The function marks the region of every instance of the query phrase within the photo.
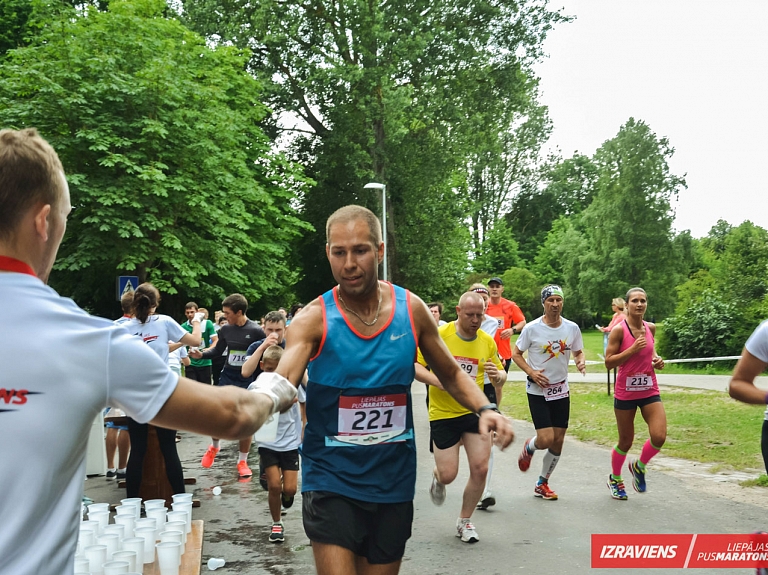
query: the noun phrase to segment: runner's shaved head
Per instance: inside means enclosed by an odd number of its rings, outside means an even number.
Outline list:
[[[371,233],[371,240],[374,245],[378,247],[382,241],[382,237],[381,224],[375,214],[366,208],[358,205],[349,205],[336,210],[328,219],[326,225],[326,240],[330,245],[330,231],[333,224],[345,224],[352,221],[361,220],[366,222]]]
[[[478,303],[484,307],[485,305],[485,301],[482,296],[478,293],[474,292],[465,292],[461,297],[458,303],[458,306],[461,307],[466,305],[470,303]]]

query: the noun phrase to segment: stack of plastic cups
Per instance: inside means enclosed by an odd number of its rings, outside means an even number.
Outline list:
[[[156,545],[160,575],[179,575],[179,568],[181,561],[182,548],[180,543],[176,542],[161,542]]]
[[[103,565],[107,560],[107,547],[104,545],[97,545],[99,544],[86,547],[83,552],[89,563],[89,572],[94,575],[103,575]]]
[[[133,551],[136,555],[134,571],[142,571],[145,563],[144,558],[144,537],[133,537],[124,539],[122,543],[124,551]],[[154,557],[149,562],[151,563]]]
[[[129,567],[129,561],[114,561],[109,561],[104,564],[104,575],[124,575],[128,573]]]
[[[137,552],[132,550],[124,550],[113,553],[112,560],[115,561],[125,561],[129,564],[127,572],[133,572],[137,571],[137,565],[144,565],[137,562]],[[143,546],[143,539],[142,544]]]

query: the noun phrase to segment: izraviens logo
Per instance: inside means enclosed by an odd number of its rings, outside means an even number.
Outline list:
[[[36,392],[23,389],[12,389],[0,388],[0,412],[4,412],[17,411],[17,409],[8,406],[20,406],[27,403],[29,395],[35,395],[43,392]]]
[[[751,568],[768,566],[768,533],[726,535],[716,534],[610,534],[592,535],[592,568]]]

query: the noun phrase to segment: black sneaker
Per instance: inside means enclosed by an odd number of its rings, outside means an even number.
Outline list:
[[[294,504],[294,502],[295,496],[290,496],[286,497],[285,493],[281,493],[282,504],[283,508],[288,509]]]
[[[116,476],[117,475],[116,470],[112,469],[106,471],[106,480],[114,480]]]
[[[284,526],[280,523],[275,523],[272,525],[271,532],[269,537],[269,541],[275,543],[284,541]]]
[[[116,477],[118,481],[125,480],[126,478],[126,473],[127,472],[118,470],[116,474]]]

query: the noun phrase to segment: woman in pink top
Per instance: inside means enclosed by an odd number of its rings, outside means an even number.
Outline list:
[[[604,354],[606,353],[609,335],[613,328],[626,318],[626,313],[625,308],[626,304],[624,299],[620,298],[613,298],[611,306],[614,314],[607,327],[603,327],[596,325],[597,328],[604,333]]]
[[[639,459],[631,462],[628,467],[633,477],[633,486],[637,492],[646,492],[645,472],[647,463],[659,452],[665,441],[667,430],[666,415],[660,396],[655,370],[664,368],[664,362],[655,352],[654,339],[656,326],[643,320],[647,307],[647,295],[641,287],[629,289],[626,296],[627,317],[612,329],[605,356],[606,369],[619,368],[615,386],[614,409],[620,439],[612,452],[612,472],[607,482],[613,499],[626,500],[627,496],[621,476],[621,469],[634,439],[634,419],[638,407],[648,427],[650,436],[643,446]]]

